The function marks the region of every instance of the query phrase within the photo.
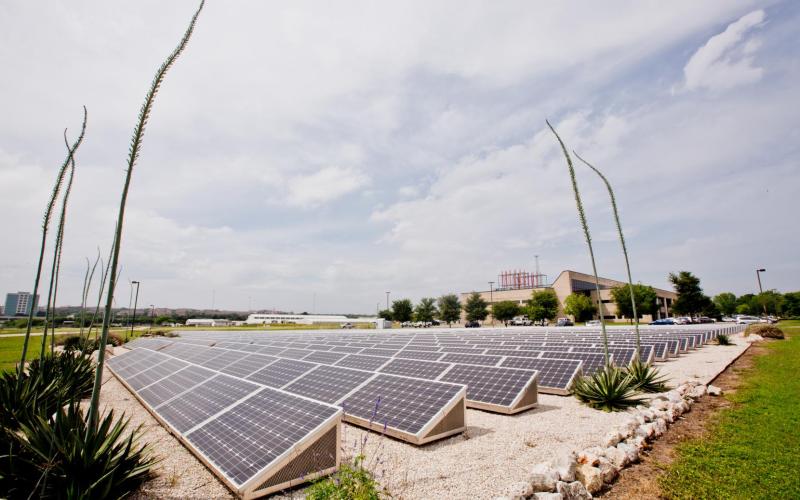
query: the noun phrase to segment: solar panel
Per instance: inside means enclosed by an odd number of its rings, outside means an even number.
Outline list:
[[[244,352],[216,349],[216,356],[213,357],[198,363],[202,366],[210,369],[219,371],[222,368],[230,364],[239,361],[248,355]]]
[[[448,363],[471,364],[489,366],[495,366],[502,358],[502,356],[468,354],[456,353],[447,353],[440,361]]]
[[[463,409],[465,392],[465,387],[461,385],[379,374],[345,399],[342,404],[345,414],[345,419],[373,429],[382,431],[401,439],[419,444],[465,430]]]
[[[370,371],[375,371],[383,365],[390,361],[390,358],[371,356],[356,354],[351,354],[334,364],[338,366],[363,370]]]
[[[584,375],[591,375],[601,368],[605,365],[605,358],[603,354],[573,352],[569,353],[553,352],[542,352],[542,358],[557,359],[569,359],[582,361],[582,365],[581,368]]]
[[[560,394],[566,394],[570,389],[575,378],[580,372],[582,361],[574,359],[551,359],[537,358],[507,357],[500,365],[504,367],[518,368],[538,371],[538,381],[539,391]]]
[[[270,364],[278,359],[276,357],[258,354],[243,354],[245,355],[236,361],[220,369],[224,373],[238,377],[244,378],[256,371]]]
[[[194,446],[238,488],[281,457],[289,452],[308,435],[340,413],[336,408],[296,397],[269,388],[265,388],[252,396],[240,402],[221,415],[206,423],[186,435],[187,440]],[[315,458],[316,463],[323,465],[322,469],[336,466],[336,446]],[[307,470],[299,471],[299,476],[310,476],[321,468],[312,460],[307,464]]]
[[[188,363],[167,356],[163,361],[147,369],[146,369],[127,379],[128,384],[135,390],[139,390],[184,368],[188,366]]]
[[[247,395],[259,389],[258,385],[236,378],[224,375],[217,376],[193,388],[181,395],[157,408],[158,413],[174,428],[181,433],[186,432]]]
[[[138,391],[141,398],[154,408],[177,396],[216,375],[214,372],[195,365],[190,365],[185,368],[174,373]]]
[[[360,352],[360,354],[378,356],[388,357],[392,357],[398,351],[393,349],[366,348]]]
[[[348,353],[358,353],[360,352],[364,349],[360,347],[346,346],[336,346],[331,349],[331,351],[335,352]]]
[[[282,387],[312,369],[317,365],[296,360],[286,359],[279,359],[273,363],[249,375],[246,379],[271,387],[278,388]]]
[[[515,413],[534,406],[537,402],[536,371],[507,368],[501,368],[473,365],[455,365],[440,378],[441,381],[463,384],[467,386],[467,405],[511,413]]]
[[[302,376],[290,384],[284,387],[286,391],[320,401],[334,404],[374,375],[369,372],[330,366],[319,366]]]
[[[324,364],[333,364],[335,363],[347,355],[346,353],[341,353],[325,351],[316,351],[302,359],[306,361]]]
[[[295,348],[289,348],[284,350],[277,355],[283,358],[296,359],[301,359],[313,353],[313,351]],[[263,352],[262,350],[258,352]]]
[[[402,350],[395,355],[396,358],[408,359],[436,361],[443,356],[443,352],[428,351]]]
[[[428,361],[401,359],[394,358],[389,363],[382,367],[379,371],[385,373],[433,380],[440,376],[450,365],[443,363]]]

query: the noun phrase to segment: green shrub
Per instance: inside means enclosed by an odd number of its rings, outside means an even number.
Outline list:
[[[311,500],[379,500],[383,495],[377,482],[369,471],[363,467],[364,455],[357,455],[353,464],[342,464],[334,475],[315,482],[306,492],[306,499]]]
[[[725,346],[732,345],[732,342],[727,334],[720,333],[719,335],[718,333],[716,340],[717,340],[717,344],[720,345]]]
[[[744,333],[745,336],[756,334],[762,337],[767,338],[784,339],[785,337],[784,332],[777,326],[770,324],[750,324],[746,329]]]
[[[640,360],[636,359],[627,367],[626,371],[632,382],[634,389],[646,393],[656,393],[668,390],[666,383],[668,378],[661,374],[658,369],[650,364],[641,362]]]
[[[19,432],[8,435],[11,440],[7,449],[1,450],[5,455],[0,457],[0,486],[8,498],[84,498],[89,499],[122,498],[135,491],[140,484],[151,477],[151,468],[158,460],[152,456],[149,446],[138,445],[139,427],[126,435],[128,419],[114,419],[113,410],[104,417],[96,428],[89,427],[78,402],[72,402],[64,408],[60,408],[51,419],[37,414],[32,421],[22,426]]]
[[[609,364],[590,376],[577,379],[572,389],[572,394],[580,401],[593,408],[605,411],[620,411],[640,404],[643,400],[635,396],[636,388],[634,381],[626,371]]]

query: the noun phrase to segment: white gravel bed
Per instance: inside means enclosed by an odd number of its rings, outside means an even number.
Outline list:
[[[583,406],[575,398],[540,394],[538,407],[514,416],[502,415],[467,409],[467,431],[463,434],[419,447],[344,424],[342,447],[345,455],[351,457],[363,452],[366,464],[395,498],[404,499],[461,498],[492,498],[500,495],[509,484],[523,480],[533,465],[550,460],[564,453],[600,445],[604,435],[630,417],[625,413],[606,413]],[[164,460],[156,467],[157,477],[146,484],[136,498],[232,498],[231,494],[213,474],[160,425],[116,379],[111,378],[103,385],[102,401],[131,417],[134,424],[144,423],[144,440],[152,443],[155,453]],[[687,380],[698,380],[706,385],[749,346],[740,335],[732,335],[733,346],[707,345],[657,366],[674,385]],[[301,490],[287,493],[292,497],[302,496]]]

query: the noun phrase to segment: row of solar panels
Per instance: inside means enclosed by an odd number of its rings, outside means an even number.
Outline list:
[[[519,352],[518,357],[499,355],[478,355],[406,350],[399,351],[358,349],[354,353],[334,351],[331,346],[316,346],[327,350],[317,351],[293,348],[284,349],[261,345],[230,342],[217,342],[214,347],[249,353],[256,353],[303,362],[297,364],[310,367],[312,363],[433,380],[441,380],[456,383],[465,383],[468,387],[467,406],[505,413],[515,413],[530,407],[513,404],[530,398],[518,393],[522,389],[563,395],[568,393],[574,381],[584,370],[591,373],[603,365],[604,359],[602,355],[587,353],[536,352],[532,351]],[[179,349],[184,342],[178,341],[176,347],[165,347],[171,342],[159,340],[141,339],[129,345],[135,346],[149,345],[154,348]],[[537,387],[533,387],[529,382],[532,370],[538,373]],[[504,384],[506,393],[499,393],[500,382]]]

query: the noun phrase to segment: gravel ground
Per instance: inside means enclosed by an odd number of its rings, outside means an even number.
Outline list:
[[[500,415],[476,410],[467,410],[467,431],[463,434],[420,447],[408,444],[345,424],[342,447],[346,457],[364,452],[367,466],[373,470],[378,480],[397,499],[457,498],[492,498],[501,494],[506,486],[522,479],[534,464],[549,460],[562,453],[598,445],[604,434],[627,418],[625,413],[607,413],[582,406],[574,398],[540,394],[538,408],[513,416]],[[143,424],[144,439],[152,444],[156,454],[164,460],[156,467],[157,477],[145,484],[136,498],[231,498],[230,492],[205,467],[156,421],[116,379],[110,378],[104,385],[102,394],[103,402],[131,417],[133,425]],[[675,383],[694,378],[706,384],[747,348],[742,336],[731,336],[736,345],[730,346],[709,345],[657,366]],[[287,497],[301,497],[302,490],[287,492]]]

